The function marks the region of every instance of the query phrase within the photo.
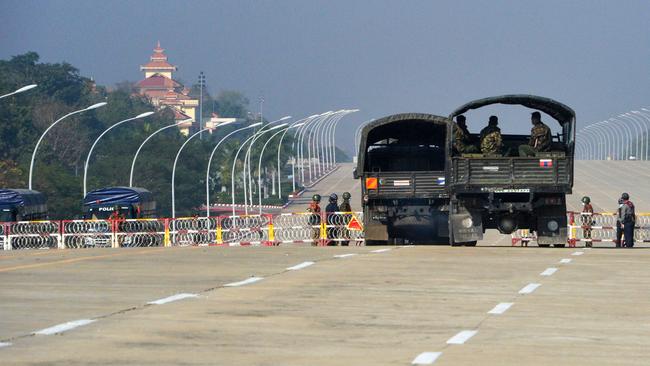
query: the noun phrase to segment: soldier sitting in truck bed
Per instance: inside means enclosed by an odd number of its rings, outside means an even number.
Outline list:
[[[454,142],[453,146],[456,152],[461,154],[478,153],[480,149],[475,145],[470,133],[468,130],[466,123],[466,118],[463,114],[456,117],[456,125],[454,128]]]
[[[482,129],[480,133],[480,146],[482,154],[501,154],[502,144],[502,140],[501,131],[498,125],[498,118],[495,116],[490,116],[489,119],[488,126]]]
[[[524,157],[535,156],[537,152],[545,152],[550,150],[551,144],[551,132],[549,127],[541,121],[541,113],[536,111],[531,114],[531,121],[533,125],[531,132],[531,137],[528,145],[519,145],[519,156]]]

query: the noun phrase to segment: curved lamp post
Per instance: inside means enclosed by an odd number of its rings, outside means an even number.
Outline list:
[[[280,161],[281,153],[281,149],[283,140],[289,130],[294,127],[299,128],[305,124],[303,121],[307,120],[309,117],[297,121],[293,123],[290,127],[285,130],[280,139],[278,147],[277,158],[277,165],[278,187],[278,198],[282,199],[281,198],[281,166]],[[295,162],[291,165],[295,167]]]
[[[209,217],[209,204],[210,200],[209,189],[209,176],[211,164],[213,158],[218,148],[226,139],[232,135],[241,131],[261,125],[263,123],[259,122],[254,124],[241,128],[231,132],[222,138],[216,145],[213,149],[210,155],[206,172],[206,217]]]
[[[276,136],[281,133],[285,132],[287,131],[280,130],[275,133],[266,141],[261,150],[260,155],[258,161],[258,202],[259,214],[262,215],[262,184],[261,169],[263,154],[267,146],[272,140]],[[294,126],[287,127],[285,130],[289,129]]]
[[[29,176],[29,189],[32,189],[33,168],[36,154],[39,146],[42,140],[49,130],[61,121],[66,118],[75,114],[95,109],[103,106],[107,104],[106,102],[101,102],[92,105],[86,108],[69,113],[57,120],[45,130],[38,140],[33,152],[31,159],[30,165]]]
[[[87,193],[87,172],[90,158],[94,149],[96,145],[103,136],[111,130],[116,127],[127,122],[134,120],[140,119],[154,114],[154,112],[150,111],[148,112],[142,113],[134,117],[123,120],[109,127],[99,135],[93,143],[90,149],[86,159],[84,167],[83,182],[83,197],[85,197]]]
[[[236,213],[235,210],[235,174],[236,162],[239,154],[245,145],[251,141],[256,136],[254,135],[249,137],[242,143],[237,151],[233,160],[231,175],[231,186],[232,208],[232,214],[234,217]],[[244,202],[246,207],[247,194],[246,187],[246,178],[245,173],[243,178],[244,188]],[[243,169],[244,174],[246,169]]]
[[[16,94],[32,89],[38,86],[36,85],[38,84],[29,84],[31,85],[24,86],[10,93],[0,96],[0,99]]]
[[[180,121],[171,125],[165,126],[157,130],[148,136],[141,144],[137,150],[132,161],[129,179],[129,186],[133,188],[133,183],[134,169],[137,158],[141,150],[146,143],[153,137],[160,132],[169,128],[177,126],[184,123],[194,120],[190,118],[185,120]]]

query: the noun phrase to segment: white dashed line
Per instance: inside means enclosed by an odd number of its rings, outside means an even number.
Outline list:
[[[539,274],[542,276],[550,276],[554,274],[558,269],[558,268],[551,267],[549,268],[548,268],[541,273]]]
[[[570,263],[571,261],[572,263],[572,259],[566,258],[562,258],[564,259],[561,259],[559,263],[566,264]]]
[[[404,245],[399,247],[403,248],[412,248],[416,246],[414,245]]]
[[[305,262],[304,262],[294,266],[286,268],[286,270],[299,270],[310,266],[316,263],[312,261],[307,261]]]
[[[148,303],[148,304],[155,305],[160,305],[180,300],[188,298],[195,298],[199,296],[196,294],[185,293],[181,293],[164,298],[149,302]]]
[[[263,280],[263,278],[261,277],[252,277],[245,280],[231,283],[225,284],[224,287],[235,287],[242,286],[250,284]]]
[[[334,258],[345,258],[357,255],[358,254],[352,253],[347,253],[349,254],[344,254],[334,255]]]
[[[529,294],[533,292],[539,287],[541,286],[541,284],[535,283],[531,283],[523,287],[519,292],[519,294]]]
[[[412,365],[429,365],[434,363],[442,354],[442,352],[424,352],[420,354],[412,361]]]
[[[387,252],[391,250],[390,248],[386,248],[382,249],[379,249],[371,251],[371,253],[380,253]]]
[[[47,328],[34,332],[34,334],[39,335],[51,335],[64,332],[72,329],[90,324],[96,321],[92,319],[80,319],[82,320],[77,320],[60,324],[52,327]]]
[[[12,343],[8,342],[0,342],[0,348],[4,347],[8,347],[12,345]]]
[[[476,330],[463,330],[445,342],[448,344],[463,344],[472,337],[479,332]]]
[[[584,254],[584,252],[582,251],[577,251],[571,254],[574,256],[579,256]]]
[[[502,314],[508,310],[513,304],[514,303],[498,303],[493,309],[488,312],[488,314]]]

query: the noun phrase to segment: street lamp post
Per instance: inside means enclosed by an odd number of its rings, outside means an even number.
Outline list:
[[[229,137],[234,134],[247,129],[257,127],[255,126],[261,125],[261,122],[258,122],[231,132],[222,138],[216,145],[213,149],[210,155],[206,172],[206,217],[209,217],[209,204],[210,200],[209,189],[209,176],[211,165],[212,160],[219,146]]]
[[[148,112],[142,113],[134,117],[127,119],[121,121],[111,126],[101,133],[93,143],[90,149],[86,159],[84,167],[83,182],[83,196],[85,197],[87,193],[87,172],[90,159],[92,153],[96,145],[103,136],[111,130],[116,127],[120,125],[130,121],[140,119],[151,115],[155,112],[150,111]]]
[[[36,85],[38,84],[29,84],[31,85],[24,86],[10,93],[3,95],[0,96],[0,99],[16,94],[32,89],[38,86]]]
[[[278,198],[282,199],[281,188],[281,176],[282,178],[280,161],[281,155],[281,149],[283,140],[289,130],[294,127],[298,128],[306,123],[302,122],[308,119],[306,118],[294,122],[289,128],[287,128],[281,136],[278,146],[277,159],[277,167],[278,189]],[[295,166],[295,162],[291,166]],[[294,190],[295,192],[295,187]]]
[[[245,145],[251,141],[252,141],[255,136],[255,134],[246,139],[243,143],[241,143],[239,148],[237,151],[233,160],[231,175],[231,186],[232,208],[232,214],[234,217],[236,213],[235,210],[235,174],[236,162],[239,154]],[[245,173],[243,177],[244,189],[244,203],[246,208],[247,193],[246,190],[246,178]],[[246,169],[243,169],[244,174]],[[246,210],[247,213],[247,207]]]
[[[61,121],[66,118],[75,114],[95,109],[103,106],[107,104],[106,102],[101,102],[92,105],[86,108],[69,113],[57,120],[45,130],[38,140],[33,152],[31,159],[30,165],[29,176],[29,188],[31,191],[32,187],[33,170],[35,158],[38,148],[42,140],[49,130]]]
[[[134,169],[137,158],[141,150],[146,143],[154,136],[160,132],[169,128],[174,127],[179,125],[194,120],[190,118],[185,120],[180,121],[171,125],[165,126],[157,130],[148,136],[141,144],[137,150],[132,161],[129,179],[129,186],[133,188],[133,183]]]
[[[258,161],[258,202],[259,214],[262,215],[262,185],[261,168],[263,156],[264,150],[265,152],[266,147],[274,137],[281,133],[285,132],[287,131],[280,130],[275,133],[266,141],[261,150],[260,155]],[[287,130],[293,126],[285,129]],[[286,126],[286,124],[283,125]]]

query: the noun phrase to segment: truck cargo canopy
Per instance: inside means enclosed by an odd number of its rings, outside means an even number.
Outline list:
[[[0,208],[10,208],[23,206],[24,207],[43,205],[46,203],[45,196],[40,192],[34,190],[22,189],[0,189]]]
[[[521,94],[513,94],[509,95],[503,95],[480,99],[472,101],[456,109],[450,116],[451,119],[470,110],[475,109],[494,104],[500,104],[521,105],[533,109],[538,110],[550,116],[559,122],[561,126],[574,123],[575,117],[575,112],[569,107],[564,104],[549,98],[531,95]]]
[[[84,199],[83,204],[84,206],[97,205],[120,204],[129,204],[153,201],[153,196],[151,192],[143,188],[135,187],[107,187],[89,192]]]

